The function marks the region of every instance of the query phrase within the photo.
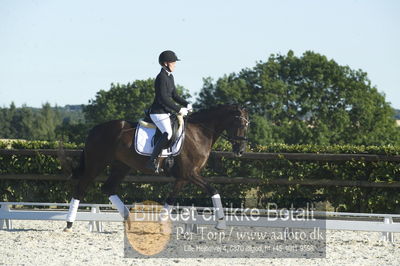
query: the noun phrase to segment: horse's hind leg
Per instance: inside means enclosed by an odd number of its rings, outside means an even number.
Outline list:
[[[217,224],[216,224],[215,228],[219,230],[223,230],[226,229],[226,223],[224,217],[224,212],[221,200],[221,198],[217,190],[212,186],[207,183],[202,176],[198,175],[194,175],[191,179],[191,181],[195,184],[199,186],[211,197],[213,204],[213,205],[215,212],[215,216],[217,220]]]
[[[113,205],[119,212],[122,217],[127,220],[129,216],[129,209],[125,206],[116,193],[117,188],[123,179],[130,170],[130,167],[123,163],[119,161],[114,161],[111,166],[111,172],[109,177],[102,187],[102,191],[106,194]]]
[[[82,174],[78,178],[78,183],[74,191],[73,197],[71,200],[66,220],[67,221],[67,225],[64,231],[68,232],[72,231],[72,226],[74,221],[75,221],[80,200],[85,196],[88,185],[103,171],[106,166],[105,162],[96,161],[96,163],[89,163],[88,160],[84,160],[84,170]]]

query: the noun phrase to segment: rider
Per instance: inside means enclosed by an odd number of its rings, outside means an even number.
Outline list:
[[[168,50],[163,52],[159,56],[159,63],[162,67],[161,71],[157,76],[155,82],[155,97],[150,109],[150,117],[157,127],[163,133],[161,137],[154,147],[151,157],[146,166],[148,168],[155,171],[157,168],[157,159],[163,148],[172,136],[172,129],[170,119],[169,117],[171,112],[179,113],[181,115],[186,116],[191,109],[191,105],[177,94],[172,73],[175,69],[176,61],[180,61],[173,51]],[[186,107],[181,107],[175,103],[177,103]]]

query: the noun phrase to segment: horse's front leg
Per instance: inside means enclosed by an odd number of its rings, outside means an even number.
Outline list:
[[[214,214],[217,222],[215,228],[219,230],[224,230],[227,228],[225,219],[223,218],[225,217],[223,207],[219,193],[214,187],[208,184],[202,176],[196,174],[196,175],[192,176],[191,181],[195,184],[199,186],[211,197],[214,209]]]
[[[108,196],[111,203],[117,209],[119,213],[125,221],[129,219],[129,210],[124,204],[118,196],[116,192],[118,187],[126,175],[130,171],[130,167],[119,161],[114,161],[111,166],[111,171],[110,175],[102,187],[102,192]]]
[[[188,182],[187,180],[178,178],[177,179],[174,184],[173,189],[169,194],[165,201],[164,206],[165,210],[166,209],[169,213],[171,209],[171,206],[175,204],[176,199],[179,193]]]

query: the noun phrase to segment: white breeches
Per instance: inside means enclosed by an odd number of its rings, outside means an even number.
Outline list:
[[[172,129],[170,119],[170,114],[168,113],[166,114],[150,114],[150,117],[152,120],[160,130],[163,134],[164,133],[166,132],[168,135],[168,139],[171,139],[172,135]]]

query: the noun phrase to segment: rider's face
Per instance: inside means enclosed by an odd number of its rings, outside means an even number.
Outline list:
[[[169,69],[172,73],[173,72],[175,68],[176,64],[176,62],[166,62],[165,64]]]

